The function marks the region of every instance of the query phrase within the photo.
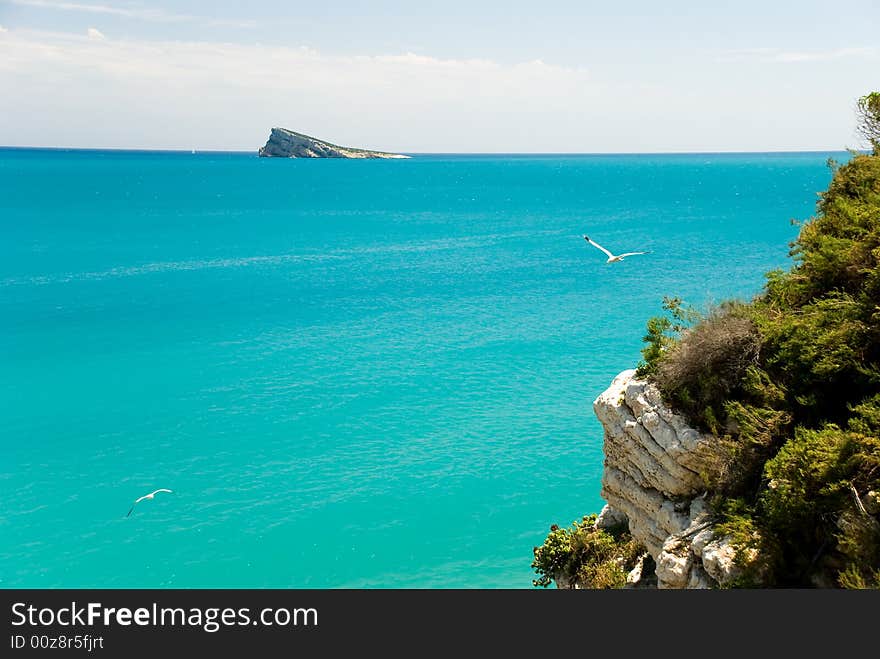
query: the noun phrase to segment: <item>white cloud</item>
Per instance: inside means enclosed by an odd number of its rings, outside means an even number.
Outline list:
[[[728,51],[718,58],[721,62],[754,61],[773,63],[792,63],[829,61],[848,58],[876,59],[880,53],[880,49],[873,47],[848,47],[835,49],[804,51],[789,51],[772,48],[754,48]]]
[[[472,141],[478,117],[489,117],[496,128],[509,123],[514,114],[521,118],[506,128],[515,145],[535,129],[524,119],[529,113],[570,112],[572,107],[582,106],[595,92],[585,69],[561,67],[535,61],[509,65],[481,59],[444,59],[408,53],[397,55],[333,55],[302,47],[244,45],[227,43],[101,40],[99,31],[90,29],[87,37],[55,33],[17,31],[14,38],[0,41],[0,87],[31,88],[29,103],[51,92],[55,98],[63,97],[67,108],[90,124],[95,116],[110,115],[89,133],[137,122],[139,133],[127,137],[151,143],[189,144],[194,130],[202,132],[200,148],[257,148],[271,126],[282,125],[341,143],[396,149],[435,147],[458,131]],[[429,134],[422,147],[406,133],[416,131]],[[9,98],[0,104],[0,114],[19,102]],[[68,137],[73,134],[69,116],[62,123]],[[10,139],[0,131],[0,145]]]
[[[13,4],[24,6],[65,11],[73,11],[102,14],[160,22],[175,22],[189,18],[182,15],[170,13],[160,9],[148,9],[117,7],[113,6],[48,0],[11,0]]]
[[[101,41],[106,39],[105,35],[95,28],[89,27],[87,31],[87,37],[91,40],[96,40]]]
[[[0,26],[0,33],[3,33],[8,32],[8,29],[1,25]]]
[[[153,8],[121,7],[106,5],[71,2],[56,0],[10,0],[13,4],[44,9],[102,14],[143,21],[162,23],[202,23],[210,25],[225,25],[241,27],[256,27],[256,21],[243,21],[216,19],[172,12],[166,10]]]
[[[581,66],[560,66],[537,59],[512,64],[485,59],[448,59],[418,54],[338,55],[304,47],[114,39],[97,40],[89,36],[16,29],[0,40],[0,89],[15,89],[15,94],[0,94],[0,145],[229,149],[257,150],[273,126],[284,126],[340,144],[397,151],[495,152],[564,152],[744,150],[845,147],[852,136],[852,102],[875,75],[872,61],[842,59],[820,79],[811,67],[777,67],[744,68],[737,84],[715,73],[711,58],[695,58],[689,68],[678,69],[658,61],[650,72],[614,67],[613,60],[594,73]],[[816,98],[816,84],[826,85],[828,92]]]
[[[784,62],[800,62],[823,61],[833,60],[843,58],[875,58],[878,54],[878,49],[871,47],[865,47],[861,48],[843,48],[834,50],[822,51],[782,52],[776,54],[775,61]]]

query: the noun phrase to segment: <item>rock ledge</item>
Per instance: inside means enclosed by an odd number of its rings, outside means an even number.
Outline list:
[[[684,418],[663,403],[659,390],[649,382],[637,378],[633,369],[618,374],[609,387],[593,402],[593,409],[605,429],[604,446],[605,459],[601,494],[608,504],[600,515],[597,526],[607,520],[619,523],[625,520],[633,537],[644,545],[656,564],[657,588],[711,588],[723,586],[740,576],[741,570],[735,561],[736,551],[727,537],[717,537],[706,501],[705,484],[701,475],[707,469],[708,445],[718,439],[689,426]],[[631,575],[635,584],[641,575]]]

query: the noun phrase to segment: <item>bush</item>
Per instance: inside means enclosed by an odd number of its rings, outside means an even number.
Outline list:
[[[595,528],[596,515],[588,515],[567,529],[553,525],[543,545],[534,548],[534,560],[531,566],[540,577],[532,581],[534,586],[546,587],[553,582],[576,585],[581,588],[600,589],[622,588],[626,583],[626,578],[644,552],[644,548],[634,541],[628,531],[623,527],[608,530]]]
[[[784,442],[791,422],[790,414],[767,403],[736,400],[724,402],[726,420],[724,424],[729,433],[720,436],[715,444],[704,448],[710,471],[703,475],[709,489],[732,496],[740,496],[754,492],[760,487],[764,464]],[[763,376],[763,372],[755,367],[750,367],[744,382]],[[762,375],[751,376],[753,372]]]
[[[804,224],[791,252],[796,261],[794,267],[787,273],[776,271],[771,276],[764,302],[779,311],[787,312],[833,291],[852,294],[870,294],[876,285],[880,240],[880,157],[856,155],[846,164],[836,169],[829,187],[820,197],[817,216]],[[867,286],[870,280],[875,286]]]
[[[695,326],[684,331],[681,339],[669,348],[656,365],[653,378],[668,400],[695,421],[708,430],[718,433],[725,418],[724,404],[734,392],[741,389],[741,382],[748,368],[756,364],[759,356],[760,338],[756,327],[746,312],[746,306],[738,303],[728,303],[713,310]]]
[[[745,587],[749,588],[758,587],[772,580],[778,567],[779,555],[779,548],[772,535],[767,534],[761,527],[753,506],[744,499],[718,496],[712,503],[718,517],[718,522],[715,527],[716,534],[720,537],[728,537],[732,546],[737,550],[733,560],[742,573],[734,582],[725,585],[729,588]]]
[[[818,430],[798,429],[794,436],[765,467],[769,483],[760,500],[764,519],[781,540],[790,578],[796,581],[798,577],[818,573],[838,574],[835,581],[853,583],[854,575],[870,580],[873,571],[880,567],[880,523],[863,508],[862,497],[880,483],[880,443],[874,426],[866,436],[859,430],[865,428],[864,405],[857,415],[845,430],[831,423]],[[872,414],[880,411],[877,399],[866,405]]]
[[[675,345],[679,336],[686,328],[700,319],[700,314],[694,310],[684,305],[681,299],[676,297],[663,297],[662,307],[668,314],[650,318],[647,322],[647,332],[643,339],[646,344],[642,351],[643,359],[638,366],[637,373],[638,377],[645,377],[655,374],[658,367],[669,349]]]

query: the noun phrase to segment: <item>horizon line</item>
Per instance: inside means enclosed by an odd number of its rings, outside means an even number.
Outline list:
[[[869,150],[846,147],[832,148],[779,149],[763,150],[651,151],[572,151],[568,152],[540,151],[507,152],[501,151],[393,151],[388,153],[413,156],[592,156],[615,155],[721,155],[754,154],[817,153],[867,153]],[[249,154],[259,158],[258,149],[250,150],[232,149],[164,148],[123,147],[81,147],[0,145],[0,150],[64,151],[137,153],[224,154]],[[343,160],[347,158],[291,158],[275,157],[274,159],[287,160],[336,159]]]

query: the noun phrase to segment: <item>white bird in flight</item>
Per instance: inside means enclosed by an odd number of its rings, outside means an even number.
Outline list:
[[[583,237],[587,242],[600,250],[608,256],[606,263],[611,263],[618,262],[629,256],[645,254],[649,252],[630,252],[617,255],[612,254],[611,252],[595,242],[585,235]]]
[[[130,516],[131,512],[133,511],[135,506],[140,502],[144,500],[150,499],[150,500],[154,498],[156,494],[161,492],[172,493],[172,490],[168,489],[161,488],[154,491],[150,493],[140,497],[136,499],[130,510],[127,513],[126,517]]]

